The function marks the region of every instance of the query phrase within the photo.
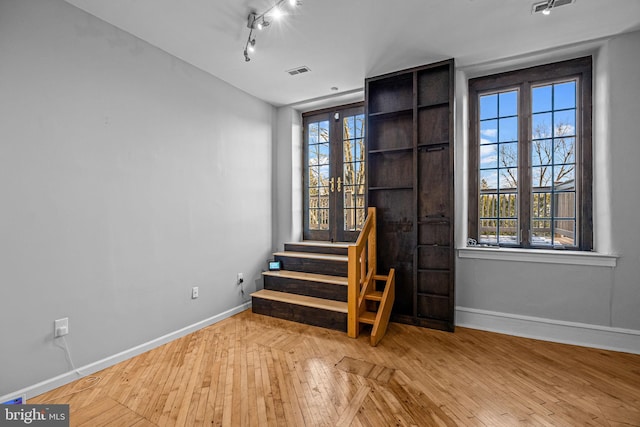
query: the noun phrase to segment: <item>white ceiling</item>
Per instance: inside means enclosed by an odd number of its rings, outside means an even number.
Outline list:
[[[600,38],[640,29],[640,0],[578,0],[573,4],[556,9],[550,16],[531,15],[532,0],[305,0],[283,20],[256,34],[256,50],[250,62],[245,62],[243,52],[248,35],[247,17],[251,9],[261,13],[274,4],[276,0],[65,0],[70,3],[227,82],[234,86],[276,106],[298,104],[315,99],[323,100],[341,93],[344,101],[354,96],[362,98],[364,78],[454,57],[458,66],[465,66]],[[286,70],[306,65],[312,72],[290,76]]]

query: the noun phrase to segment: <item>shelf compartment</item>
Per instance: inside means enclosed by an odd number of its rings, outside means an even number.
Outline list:
[[[381,117],[374,120],[369,117],[368,140],[368,148],[370,151],[394,149],[409,149],[413,148],[413,144],[412,140],[413,136],[412,127],[413,122],[412,115],[397,115]]]
[[[409,109],[411,109],[413,105],[412,101],[413,97],[413,80],[411,74],[403,76],[392,76],[370,81],[369,85],[368,98],[369,114],[385,113]]]
[[[429,105],[447,103],[449,102],[450,88],[450,68],[448,65],[423,70],[418,73],[418,105]]]
[[[411,187],[413,184],[413,157],[411,152],[403,151],[405,152],[382,152],[370,156],[369,163],[369,185],[372,187]]]

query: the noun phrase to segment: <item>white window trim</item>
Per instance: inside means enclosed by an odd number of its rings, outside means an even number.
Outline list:
[[[615,268],[618,256],[594,252],[559,250],[531,249],[496,247],[466,247],[457,249],[459,258],[510,261],[531,262],[553,264],[578,265],[605,267]]]

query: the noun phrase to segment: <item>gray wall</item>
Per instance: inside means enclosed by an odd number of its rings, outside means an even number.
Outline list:
[[[303,191],[302,126],[302,118],[299,112],[289,106],[278,108],[277,112],[276,129],[277,139],[274,144],[273,176],[274,200],[273,247],[274,251],[282,251],[284,243],[302,240],[302,234],[303,203],[302,196]]]
[[[594,160],[595,166],[594,201],[595,244],[598,251],[619,256],[616,268],[482,259],[457,259],[456,305],[460,307],[548,319],[640,331],[640,199],[639,195],[640,171],[640,32],[635,32],[598,43],[594,51],[596,60],[594,94]],[[465,209],[466,177],[464,159],[458,159],[458,207]],[[462,234],[458,236],[459,247],[466,240],[465,229],[466,215],[459,215],[458,224]],[[457,141],[459,152],[465,151],[466,133],[458,127],[461,137]],[[464,113],[458,110],[458,122],[466,123]],[[583,54],[580,47],[573,47],[574,54]],[[464,94],[458,97],[458,104],[465,101]],[[467,83],[458,77],[457,85]],[[542,53],[548,59],[553,54]]]
[[[81,367],[242,305],[244,301],[235,282],[237,272],[243,272],[250,292],[271,250],[272,204],[271,167],[275,108],[59,0],[1,0],[0,9],[0,265],[0,396],[70,371],[64,351],[53,342],[53,319],[70,317],[70,334],[66,337],[76,365]],[[191,286],[200,286],[200,299],[190,300]]]
[[[612,230],[612,247],[614,252],[620,255],[617,268],[615,268],[611,288],[612,297],[611,318],[614,326],[640,330],[640,71],[640,31],[613,39],[609,44],[610,98],[611,112],[610,121],[612,176],[612,214],[611,218]]]

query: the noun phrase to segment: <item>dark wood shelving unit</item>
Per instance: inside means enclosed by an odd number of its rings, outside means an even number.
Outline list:
[[[450,331],[454,331],[454,205],[453,132],[454,60],[445,61],[366,79],[366,99],[368,163],[368,205],[378,208],[378,268],[381,273],[396,268],[396,298],[392,320],[400,322]]]

